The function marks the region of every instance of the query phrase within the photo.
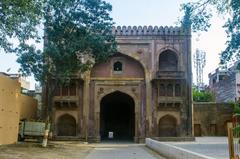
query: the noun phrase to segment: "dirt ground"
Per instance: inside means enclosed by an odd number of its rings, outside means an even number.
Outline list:
[[[20,142],[14,145],[5,145],[0,146],[0,159],[83,159],[87,158],[93,159],[91,158],[97,159],[101,158],[108,159],[118,158],[125,159],[132,159],[135,155],[134,159],[138,154],[138,158],[144,158],[165,159],[143,145],[145,144],[123,143],[109,143],[89,144],[85,144],[79,141],[58,141],[60,142],[54,141],[50,141],[47,148],[42,148],[40,143],[35,142],[31,141],[32,142]],[[143,157],[147,155],[149,157]]]
[[[13,145],[0,146],[0,159],[84,159],[90,152],[93,148],[94,147],[77,142],[53,142],[49,143],[47,148],[42,148],[40,143],[32,142],[24,142]]]

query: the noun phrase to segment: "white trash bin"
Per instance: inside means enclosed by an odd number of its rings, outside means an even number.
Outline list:
[[[111,139],[115,138],[114,137],[114,133],[113,132],[109,132],[108,134],[108,138]]]

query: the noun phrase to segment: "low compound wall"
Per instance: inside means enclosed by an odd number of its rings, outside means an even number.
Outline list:
[[[231,104],[227,103],[204,102],[196,102],[198,103],[193,103],[193,107],[194,129],[194,136],[227,136],[227,122],[231,122],[233,113],[233,107]]]
[[[24,119],[35,119],[36,115],[37,103],[37,101],[31,97],[21,94],[21,87],[20,83],[16,80],[12,79],[5,75],[0,74],[0,145],[11,144],[13,144],[17,142],[18,135],[19,121],[19,120]]]
[[[171,145],[148,138],[146,138],[146,143],[147,147],[148,147],[153,150],[157,152],[165,157],[167,157],[169,159],[216,159],[211,157],[210,157],[193,152],[187,150]]]

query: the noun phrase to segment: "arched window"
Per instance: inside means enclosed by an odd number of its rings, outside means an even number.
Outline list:
[[[60,86],[56,86],[55,92],[54,95],[56,96],[60,96],[61,95],[61,91]]]
[[[123,66],[122,62],[118,61],[114,63],[113,68],[114,71],[122,71],[123,70]]]
[[[168,115],[166,115],[160,119],[159,122],[159,136],[162,137],[172,137],[177,136],[176,125],[177,127],[177,122],[175,117]]]
[[[72,81],[69,86],[69,90],[70,96],[76,96],[76,90],[77,92],[76,87],[76,83],[75,82],[77,81]]]
[[[181,96],[181,89],[180,84],[176,84],[175,87],[175,96]]]
[[[167,87],[167,96],[173,96],[173,85],[172,84],[168,84]]]
[[[164,84],[160,84],[159,89],[159,96],[165,96],[165,85]]]
[[[63,86],[62,84],[62,96],[68,96],[68,86],[64,84]]]
[[[76,122],[75,118],[70,115],[66,114],[64,115],[63,115],[60,117],[59,117],[57,125],[57,131],[58,129],[57,135],[60,136],[76,136]]]
[[[167,50],[163,52],[159,55],[159,70],[162,71],[177,71],[178,63],[178,59],[176,53],[170,50]]]

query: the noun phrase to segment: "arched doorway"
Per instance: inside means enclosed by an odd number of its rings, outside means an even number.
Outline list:
[[[124,93],[117,91],[103,97],[100,104],[100,131],[101,139],[104,140],[108,139],[108,132],[113,132],[114,136],[114,139],[119,140],[133,140],[135,129],[134,100],[128,95]]]
[[[166,115],[160,119],[159,122],[159,136],[162,137],[175,137],[177,136],[177,132],[176,129],[177,123],[176,118],[170,115]]]
[[[57,135],[60,136],[76,136],[76,122],[75,118],[70,115],[66,114],[64,115],[63,115],[60,117],[59,117],[57,125]]]

